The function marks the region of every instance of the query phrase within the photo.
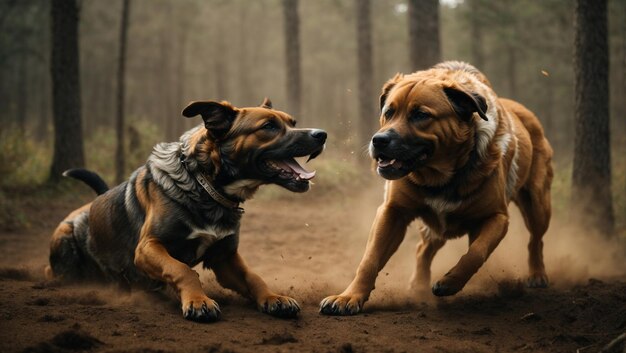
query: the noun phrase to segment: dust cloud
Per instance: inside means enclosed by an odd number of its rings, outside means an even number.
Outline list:
[[[309,215],[315,230],[315,236],[301,237],[302,227],[287,225],[295,239],[285,239],[285,244],[274,244],[267,249],[277,248],[283,251],[279,256],[269,253],[259,256],[258,249],[247,249],[244,231],[242,238],[242,253],[254,252],[257,258],[253,267],[279,292],[292,296],[305,304],[316,305],[326,296],[341,293],[351,281],[364,251],[372,221],[383,196],[383,183],[379,182],[348,198],[324,202],[325,207]],[[588,282],[589,278],[610,279],[626,275],[624,252],[618,242],[608,240],[585,230],[575,224],[565,215],[556,214],[552,219],[550,228],[544,238],[544,257],[551,287],[561,289]],[[496,294],[511,283],[525,281],[528,271],[527,263],[529,234],[516,205],[510,204],[511,221],[507,235],[487,261],[459,295],[470,294]],[[375,289],[372,293],[368,306],[391,310],[412,307],[437,300],[431,293],[414,293],[409,290],[408,284],[415,266],[415,250],[420,238],[418,230],[422,223],[418,220],[411,225],[401,246],[378,276]],[[448,242],[435,258],[432,268],[432,282],[436,281],[455,265],[461,256],[467,251],[468,240],[465,236]]]

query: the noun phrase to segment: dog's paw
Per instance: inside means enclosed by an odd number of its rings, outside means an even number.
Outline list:
[[[527,286],[530,288],[547,288],[549,285],[549,281],[547,275],[544,273],[538,273],[536,274],[531,274],[528,278],[526,282]]]
[[[445,276],[442,280],[436,282],[432,287],[432,293],[436,296],[450,296],[455,294],[459,292],[463,287],[455,282],[457,281],[447,280]]]
[[[257,302],[258,307],[261,312],[274,316],[282,318],[293,318],[297,316],[300,311],[300,307],[296,300],[292,298],[286,296],[274,295],[270,295],[264,298],[263,298]]]
[[[352,296],[348,295],[338,295],[334,296],[330,296],[322,300],[320,304],[319,313],[326,315],[354,315],[360,312],[362,308],[365,301],[364,297],[356,295]]]
[[[197,296],[192,298],[191,298],[184,301],[182,307],[183,315],[185,319],[198,322],[214,322],[219,319],[221,312],[218,303],[211,299],[205,296]]]

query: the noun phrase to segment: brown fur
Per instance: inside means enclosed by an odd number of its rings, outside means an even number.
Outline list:
[[[552,177],[552,151],[537,117],[519,103],[506,99],[498,99],[484,76],[455,70],[441,64],[432,69],[405,76],[398,75],[383,86],[381,125],[380,133],[393,129],[399,136],[419,138],[434,142],[434,151],[427,161],[400,179],[387,181],[385,198],[376,215],[362,260],[357,270],[356,277],[343,293],[323,299],[320,310],[326,314],[354,314],[359,312],[373,289],[377,275],[403,240],[407,226],[418,217],[426,224],[421,233],[422,239],[416,250],[417,263],[411,286],[418,291],[430,286],[430,265],[437,251],[445,244],[446,240],[468,234],[470,243],[468,251],[449,272],[433,286],[432,290],[435,295],[451,295],[460,291],[471,277],[482,265],[507,232],[509,220],[508,204],[511,200],[520,208],[531,236],[529,244],[529,287],[542,287],[548,284],[542,256],[542,237],[548,227],[550,216],[550,188]],[[468,163],[471,154],[479,148],[477,136],[480,119],[476,113],[468,123],[457,116],[454,106],[444,92],[445,87],[465,92],[482,94],[491,104],[491,119],[498,115],[493,137],[485,147],[472,172],[463,179],[450,184],[456,173]],[[440,196],[437,187],[441,187],[459,197],[458,203],[439,206],[450,210],[437,209],[432,200]],[[408,119],[409,112],[416,107],[431,113],[430,118],[416,123]],[[507,186],[513,164],[517,166],[516,183]],[[385,111],[388,107],[396,110],[392,117],[385,117]],[[507,196],[507,187],[514,192]]]

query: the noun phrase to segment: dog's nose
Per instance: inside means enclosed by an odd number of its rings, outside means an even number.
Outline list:
[[[326,131],[319,129],[314,129],[316,130],[312,130],[311,133],[310,133],[313,138],[320,140],[325,141],[327,137],[327,135]]]
[[[385,133],[376,133],[372,138],[372,143],[375,148],[381,148],[385,147],[389,144],[391,140],[389,135]]]

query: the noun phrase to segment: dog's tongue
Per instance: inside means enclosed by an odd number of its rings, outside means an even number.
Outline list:
[[[396,169],[398,169],[402,167],[403,165],[402,161],[397,160],[395,159],[389,160],[379,159],[378,162],[378,166],[384,168],[390,166],[392,166]]]
[[[301,179],[310,180],[315,176],[316,172],[314,171],[310,172],[304,169],[295,159],[291,158],[286,160],[277,161],[278,166],[286,170],[291,170],[295,173],[298,174]]]

